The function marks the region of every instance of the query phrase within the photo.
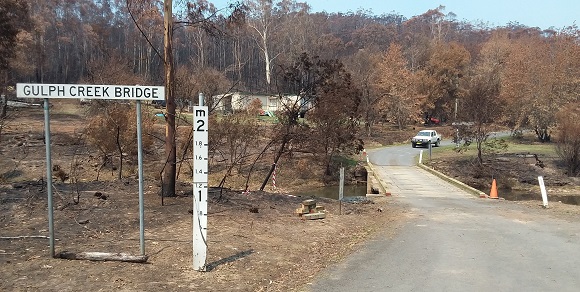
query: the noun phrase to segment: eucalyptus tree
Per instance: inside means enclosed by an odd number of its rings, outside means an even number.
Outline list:
[[[420,72],[422,78],[418,89],[420,93],[426,96],[422,104],[423,110],[431,116],[439,118],[441,120],[448,120],[452,115],[456,99],[460,98],[466,86],[465,79],[471,60],[471,56],[464,46],[456,42],[448,43],[435,43],[431,54],[428,61]]]
[[[375,83],[377,77],[382,73],[378,68],[377,64],[380,62],[381,54],[380,52],[368,50],[360,50],[349,58],[345,60],[345,66],[351,74],[353,82],[355,82],[360,89],[360,103],[358,108],[360,117],[364,123],[365,132],[366,136],[371,137],[372,131],[371,131],[376,122],[379,121],[383,110],[380,105],[383,98]]]
[[[294,0],[248,0],[244,1],[248,8],[247,24],[253,32],[253,36],[257,46],[263,54],[264,68],[266,86],[270,86],[272,78],[273,61],[281,54],[281,49],[276,44],[280,42],[277,38],[281,34],[280,29],[284,22],[291,21],[297,12],[308,10],[308,5],[302,3],[298,3]]]
[[[29,69],[22,54],[22,50],[30,43],[30,35],[28,31],[31,27],[29,10],[26,2],[21,0],[0,0],[0,99],[0,136],[7,117],[7,100],[9,81],[11,78],[11,71],[15,70],[24,71]]]
[[[534,131],[539,141],[546,142],[550,141],[553,129],[556,125],[555,114],[569,103],[578,101],[578,82],[577,78],[580,66],[578,61],[579,49],[576,37],[565,32],[557,33],[547,36],[533,30],[527,30],[518,37],[511,37],[511,50],[510,57],[506,61],[504,77],[502,81],[502,95],[507,101],[512,109],[508,117],[512,129],[530,129]]]
[[[409,69],[408,63],[404,56],[400,45],[395,43],[390,45],[388,50],[381,60],[378,64],[376,74],[374,78],[374,85],[382,98],[380,104],[380,109],[384,111],[388,119],[394,121],[401,131],[419,110],[415,107],[422,100],[416,89],[417,79],[416,74]]]
[[[155,0],[127,0],[127,8],[135,25],[149,46],[149,50],[153,51],[158,60],[163,64],[165,91],[166,111],[165,115],[166,125],[164,166],[162,172],[162,196],[175,196],[175,187],[177,174],[176,119],[176,101],[174,92],[175,88],[174,82],[175,75],[174,50],[173,46],[175,30],[186,27],[200,28],[212,33],[219,32],[221,28],[217,23],[223,19],[217,8],[212,4],[203,0],[199,0],[192,2],[179,2],[182,6],[175,10],[179,13],[173,14],[174,2],[170,0],[164,0],[163,3]],[[148,33],[149,28],[142,25],[139,19],[153,15],[157,20],[161,10],[163,14],[163,54],[156,43]],[[228,20],[235,22],[243,15],[240,11],[240,6],[231,5],[227,8],[232,11]],[[156,32],[153,37],[160,36]]]
[[[324,169],[325,178],[333,178],[338,165],[335,161],[336,157],[340,155],[349,155],[357,151],[357,137],[359,126],[359,113],[358,108],[361,102],[361,95],[360,90],[354,82],[342,63],[337,60],[319,60],[316,65],[321,68],[321,82],[316,91],[316,98],[308,120],[311,127],[307,141],[309,147]]]
[[[503,147],[504,145],[500,143],[491,144],[487,142],[490,134],[506,110],[506,101],[500,97],[501,76],[502,64],[497,62],[496,58],[485,51],[473,69],[469,72],[467,85],[460,101],[459,119],[467,122],[465,126],[457,126],[463,130],[461,134],[466,140],[475,142],[477,151],[477,161],[479,166],[483,165],[483,156],[485,151],[494,148]]]
[[[15,49],[17,44],[17,35],[23,30],[27,28],[30,20],[27,2],[22,0],[0,0],[0,70],[4,70],[8,69],[10,60],[16,53]]]
[[[580,135],[577,134],[580,133],[580,102],[568,104],[569,106],[560,110],[556,116],[558,124],[556,152],[565,164],[567,176],[576,176],[580,174]]]

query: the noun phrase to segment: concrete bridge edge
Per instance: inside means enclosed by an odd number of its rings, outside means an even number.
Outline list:
[[[432,168],[420,163],[417,163],[417,166],[425,170],[446,181],[472,194],[481,197],[479,198],[483,198],[487,197],[487,194],[462,182],[448,176]]]

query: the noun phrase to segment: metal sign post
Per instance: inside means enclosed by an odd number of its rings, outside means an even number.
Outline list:
[[[339,180],[340,178],[339,189],[339,193],[338,197],[339,201],[339,213],[341,216],[342,199],[343,201],[344,193],[344,178],[345,180],[344,173],[345,169],[346,168],[342,167],[340,169],[340,173]]]
[[[145,255],[144,232],[144,192],[143,169],[143,160],[142,137],[142,126],[141,105],[141,101],[137,99],[136,104],[137,126],[138,157],[138,165],[139,187],[139,206],[140,228],[140,249],[141,255]]]
[[[194,158],[193,191],[193,268],[198,271],[205,271],[207,248],[207,209],[208,187],[208,106],[194,106],[193,137],[193,154]]]
[[[45,97],[44,102],[45,143],[46,155],[47,193],[48,209],[49,238],[50,248],[50,256],[53,257],[55,256],[55,248],[53,214],[53,202],[52,179],[51,152],[50,120],[49,105],[49,99]]]

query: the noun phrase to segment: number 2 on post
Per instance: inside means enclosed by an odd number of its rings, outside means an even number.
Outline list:
[[[196,131],[206,131],[202,128],[206,125],[205,124],[204,120],[198,120],[196,121],[198,125],[196,129]]]

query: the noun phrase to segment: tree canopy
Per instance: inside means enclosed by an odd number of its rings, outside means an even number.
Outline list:
[[[559,126],[557,116],[561,109],[580,100],[580,29],[575,25],[547,30],[517,25],[493,27],[457,20],[458,16],[441,5],[409,19],[397,13],[374,15],[367,11],[341,13],[311,12],[309,4],[292,0],[248,0],[226,7],[217,7],[209,1],[111,0],[46,1],[36,0],[0,0],[0,64],[2,88],[6,89],[17,82],[70,83],[84,82],[159,85],[171,79],[175,82],[169,91],[183,105],[190,101],[195,103],[200,91],[211,97],[233,91],[267,94],[278,96],[295,95],[302,98],[302,104],[287,113],[289,137],[299,133],[294,127],[305,103],[311,106],[312,125],[321,133],[331,134],[321,129],[327,127],[338,128],[364,124],[367,134],[376,122],[394,123],[400,128],[420,122],[425,114],[444,122],[463,121],[483,124],[501,123],[515,130],[532,129],[540,141],[549,141],[553,131]],[[169,79],[165,69],[168,62],[174,65],[175,77]],[[168,43],[163,27],[169,27],[172,45],[161,54]],[[479,113],[484,111],[493,113],[493,119],[484,119]],[[329,141],[341,143],[346,136],[329,137]],[[281,143],[283,153],[292,139]],[[164,10],[164,4],[172,3],[171,10]],[[172,11],[172,15],[164,16],[164,11]]]

